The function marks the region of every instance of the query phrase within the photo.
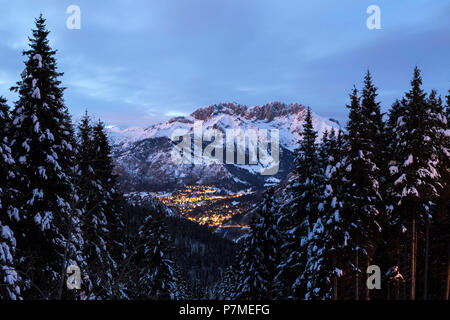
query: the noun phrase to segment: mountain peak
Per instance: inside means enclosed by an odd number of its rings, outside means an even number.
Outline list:
[[[241,116],[246,113],[247,108],[245,105],[241,105],[233,102],[225,103],[214,104],[206,107],[200,108],[195,111],[190,115],[197,120],[205,120],[209,119],[214,116],[220,114],[225,114],[232,115]]]
[[[207,120],[214,116],[221,114],[226,114],[243,118],[247,120],[260,120],[271,121],[275,118],[290,115],[295,115],[305,110],[305,106],[298,104],[293,104],[287,105],[283,103],[275,101],[260,106],[258,105],[250,107],[233,102],[216,104],[198,109],[191,114],[192,117],[198,120]]]

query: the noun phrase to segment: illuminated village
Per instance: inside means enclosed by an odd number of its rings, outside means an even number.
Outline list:
[[[207,225],[211,227],[228,228],[249,228],[247,226],[232,224],[228,221],[234,216],[244,214],[250,210],[253,206],[249,200],[254,191],[248,190],[236,192],[229,192],[225,190],[207,186],[189,186],[185,188],[172,193],[164,192],[150,193],[142,192],[129,194],[130,197],[144,199],[148,197],[154,197],[160,200],[166,206],[177,211],[188,219],[202,225]]]

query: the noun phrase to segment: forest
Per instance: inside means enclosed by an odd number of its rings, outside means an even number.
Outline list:
[[[50,47],[45,20],[41,14],[29,40],[29,49],[23,52],[26,66],[13,90],[19,99],[10,107],[5,99],[0,100],[0,300],[170,300],[197,299],[245,300],[448,300],[450,281],[450,212],[449,207],[450,93],[443,99],[436,91],[424,92],[420,68],[414,69],[410,90],[394,103],[386,115],[381,112],[377,89],[368,70],[362,90],[353,87],[348,102],[349,117],[345,128],[328,131],[320,141],[308,109],[299,146],[295,152],[294,169],[286,181],[266,190],[247,236],[236,243],[214,234],[209,228],[167,213],[167,208],[156,200],[138,204],[128,201],[121,189],[104,123],[92,120],[88,113],[77,123],[73,125],[64,97],[55,51]],[[375,264],[381,268],[382,289],[368,290],[366,268]],[[82,273],[81,289],[71,290],[66,286],[67,266],[77,265]]]

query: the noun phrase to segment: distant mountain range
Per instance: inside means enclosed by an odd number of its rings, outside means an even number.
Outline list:
[[[276,183],[284,179],[292,169],[293,153],[300,138],[306,112],[306,108],[299,104],[293,104],[287,105],[276,101],[265,105],[250,107],[234,103],[224,103],[201,108],[186,117],[175,117],[165,122],[147,127],[135,127],[124,129],[117,127],[112,127],[108,129],[113,148],[113,152],[118,173],[120,174],[123,186],[128,191],[172,191],[190,185],[208,185],[236,191],[252,188],[256,190],[261,189],[266,185]],[[174,144],[170,139],[172,132],[177,129],[184,129],[191,133],[194,129],[194,122],[201,122],[203,130],[212,129],[217,129],[223,132],[228,129],[240,129],[244,130],[253,129],[278,129],[280,140],[280,164],[278,173],[273,176],[262,176],[260,172],[261,164],[255,165],[224,164],[180,165],[173,163],[171,154]],[[323,132],[337,126],[331,122],[313,113],[313,124],[321,139]]]

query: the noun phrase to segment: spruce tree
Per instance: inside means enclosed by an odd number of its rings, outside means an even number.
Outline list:
[[[398,217],[400,232],[409,231],[411,247],[410,262],[410,298],[414,301],[416,294],[416,274],[418,237],[424,229],[426,222],[431,218],[435,200],[438,195],[439,183],[438,161],[436,157],[435,143],[432,141],[436,134],[433,124],[430,107],[425,94],[421,87],[422,81],[420,71],[416,66],[411,84],[411,89],[405,96],[402,102],[403,106],[403,115],[397,121],[395,132],[396,136],[392,148],[396,153],[390,167],[390,172],[394,181],[391,187],[391,194],[393,202],[393,217]]]
[[[364,258],[366,266],[370,264],[374,254],[374,241],[381,230],[380,222],[376,221],[380,218],[381,203],[380,184],[381,178],[380,169],[377,164],[382,162],[381,152],[378,147],[384,133],[379,106],[375,100],[377,95],[371,79],[370,73],[366,73],[365,86],[362,93],[362,99],[358,98],[358,93],[355,87],[351,96],[351,103],[348,107],[350,111],[347,129],[345,156],[345,189],[343,197],[343,219],[349,223],[348,235],[347,258],[354,257],[350,259],[355,277],[355,299],[359,299],[360,295],[359,289],[360,285],[361,263],[359,258]],[[370,291],[366,289],[366,299]]]
[[[125,255],[124,238],[124,226],[123,217],[124,211],[123,207],[124,201],[120,188],[112,157],[112,152],[105,129],[105,124],[100,121],[93,127],[93,151],[95,155],[92,161],[92,168],[95,174],[95,180],[98,184],[98,190],[101,190],[101,202],[99,203],[97,212],[101,212],[106,221],[107,226],[103,229],[105,245],[105,252],[108,259],[105,266],[104,275],[112,287],[107,291],[117,298],[119,294],[118,290],[119,285],[115,280],[120,272],[120,266],[124,259],[126,259]]]
[[[320,150],[322,167],[324,177],[322,187],[323,193],[322,200],[319,204],[319,212],[318,217],[313,227],[313,235],[308,247],[308,254],[309,258],[306,268],[307,291],[304,299],[338,299],[338,280],[346,269],[345,250],[349,236],[346,232],[348,228],[342,218],[343,202],[343,181],[345,176],[342,164],[343,153],[343,134],[341,130],[336,134],[333,128],[328,137],[324,137]]]
[[[104,299],[112,296],[111,281],[112,276],[111,267],[111,259],[106,242],[108,223],[104,211],[108,204],[104,194],[104,187],[98,177],[96,172],[93,167],[93,163],[98,155],[94,149],[94,137],[93,130],[90,119],[86,112],[78,127],[77,164],[76,186],[80,198],[79,205],[82,215],[82,224],[81,228],[83,236],[84,244],[82,248],[85,259],[85,268],[84,272],[87,276],[84,285],[85,294],[87,299]],[[107,275],[111,275],[110,279]]]
[[[278,250],[278,234],[275,217],[274,202],[274,189],[269,189],[264,195],[263,201],[257,216],[253,216],[250,233],[248,237],[243,259],[240,266],[239,285],[237,290],[238,294],[236,298],[240,299],[257,300],[269,300],[273,298],[274,287],[274,280],[276,269]]]
[[[447,189],[449,182],[449,178],[448,180],[450,169],[450,139],[448,129],[449,127],[448,118],[441,98],[437,96],[437,92],[433,89],[428,99],[429,108],[427,111],[430,117],[429,133],[434,135],[424,139],[430,139],[433,144],[432,148],[436,153],[433,157],[433,161],[437,161],[436,166],[441,178],[440,181],[442,182],[438,191],[441,195],[445,194],[445,190]],[[449,95],[446,99],[450,99]]]
[[[236,253],[234,257],[231,265],[226,269],[225,274],[225,278],[220,287],[218,292],[219,298],[226,300],[232,300],[236,299],[239,295],[239,289],[241,278],[241,265],[242,261],[246,258],[247,239],[249,235],[248,233],[237,240],[236,249]]]
[[[17,259],[15,255],[16,249],[16,241],[12,225],[19,220],[19,212],[14,204],[17,197],[17,192],[12,183],[16,175],[14,161],[11,155],[11,150],[9,144],[9,136],[10,125],[9,108],[5,99],[0,96],[0,300],[5,299],[15,300],[20,298],[21,293],[19,283],[20,278],[16,270]]]
[[[449,93],[446,97],[447,102],[445,112],[447,120],[447,125],[449,126],[448,120],[450,116],[450,90],[448,91]]]
[[[380,103],[376,100],[378,95],[376,86],[374,86],[370,72],[368,71],[364,80],[365,85],[362,91],[361,102],[361,109],[365,122],[362,124],[363,126],[365,152],[372,158],[372,160],[376,167],[372,169],[372,175],[379,180],[379,190],[387,174],[386,153],[387,144],[385,131],[386,131],[380,107]]]
[[[432,149],[437,153],[432,156],[432,160],[435,164],[439,175],[435,182],[438,193],[438,197],[432,201],[436,204],[430,207],[430,211],[431,217],[425,221],[424,240],[424,268],[423,299],[433,298],[433,293],[442,289],[433,287],[432,276],[436,274],[443,274],[442,269],[439,264],[449,266],[442,257],[448,257],[449,251],[450,234],[444,230],[449,230],[450,222],[449,213],[450,185],[450,136],[448,133],[448,121],[442,100],[433,89],[428,98],[428,108],[427,112],[430,118],[430,124],[429,136],[425,137],[425,140],[429,139],[433,145]],[[434,262],[443,259],[441,263]],[[449,270],[446,267],[444,272]],[[440,298],[443,295],[436,295]]]
[[[216,298],[219,300],[232,300],[236,296],[237,280],[238,271],[237,271],[232,265],[227,268],[226,268],[223,279],[220,283],[220,284],[217,291]]]
[[[49,32],[46,28],[44,19],[41,15],[36,21],[36,27],[30,40],[30,49],[23,53],[26,58],[25,69],[22,74],[22,78],[12,90],[19,92],[19,99],[15,104],[12,114],[12,149],[18,170],[18,176],[15,183],[19,191],[22,217],[17,226],[20,231],[17,235],[17,252],[20,259],[17,267],[25,282],[23,293],[25,298],[61,298],[67,264],[76,263],[76,253],[72,252],[72,238],[69,233],[72,217],[71,202],[74,194],[71,182],[73,171],[73,132],[69,114],[63,100],[63,91],[59,78],[62,74],[57,71],[55,51],[50,48],[48,38]]]
[[[141,300],[167,300],[174,299],[176,295],[177,287],[173,262],[170,258],[170,244],[171,240],[167,232],[167,227],[164,221],[164,213],[160,210],[155,210],[146,218],[143,224],[139,229],[136,248],[135,261],[137,268],[137,276],[135,292],[135,298]]]
[[[279,293],[279,298],[286,298],[303,299],[306,292],[306,285],[304,276],[307,259],[307,251],[308,243],[312,234],[312,227],[317,218],[318,205],[320,201],[319,187],[321,183],[321,178],[316,141],[317,137],[317,133],[313,128],[311,111],[308,107],[306,114],[302,135],[302,139],[296,152],[296,157],[294,163],[294,172],[285,193],[283,203],[280,208],[279,229],[283,230],[284,238],[284,243],[281,249],[282,253],[281,261],[278,267],[278,272],[276,280],[286,289]]]
[[[397,178],[395,178],[398,168],[396,161],[397,153],[396,146],[397,133],[398,127],[403,125],[403,119],[405,112],[405,105],[404,100],[396,100],[390,109],[386,127],[386,135],[389,142],[387,147],[388,155],[386,162],[388,165],[388,174],[386,178],[384,190],[384,196],[386,212],[385,220],[383,225],[382,236],[383,241],[380,245],[384,246],[384,251],[382,255],[382,260],[384,264],[388,266],[389,271],[396,271],[387,273],[389,286],[394,289],[394,298],[400,299],[400,288],[404,280],[403,274],[406,272],[407,267],[402,258],[402,254],[406,249],[406,245],[407,241],[406,237],[405,228],[401,228],[402,222],[401,218],[394,209],[394,204],[396,200],[394,194],[395,194],[392,188]]]
[[[442,216],[444,217],[445,225],[448,227],[444,230],[448,230],[450,223],[450,217],[448,213],[450,212],[450,173],[449,171],[450,165],[447,165],[447,171],[445,172],[443,177],[444,185],[444,192],[442,210]],[[447,126],[445,132],[445,141],[447,160],[447,164],[450,157],[450,89],[449,93],[446,97],[447,103],[445,113]],[[446,282],[443,296],[445,300],[449,300],[450,296],[450,243],[449,234],[447,231],[447,261],[446,265],[445,276]]]

